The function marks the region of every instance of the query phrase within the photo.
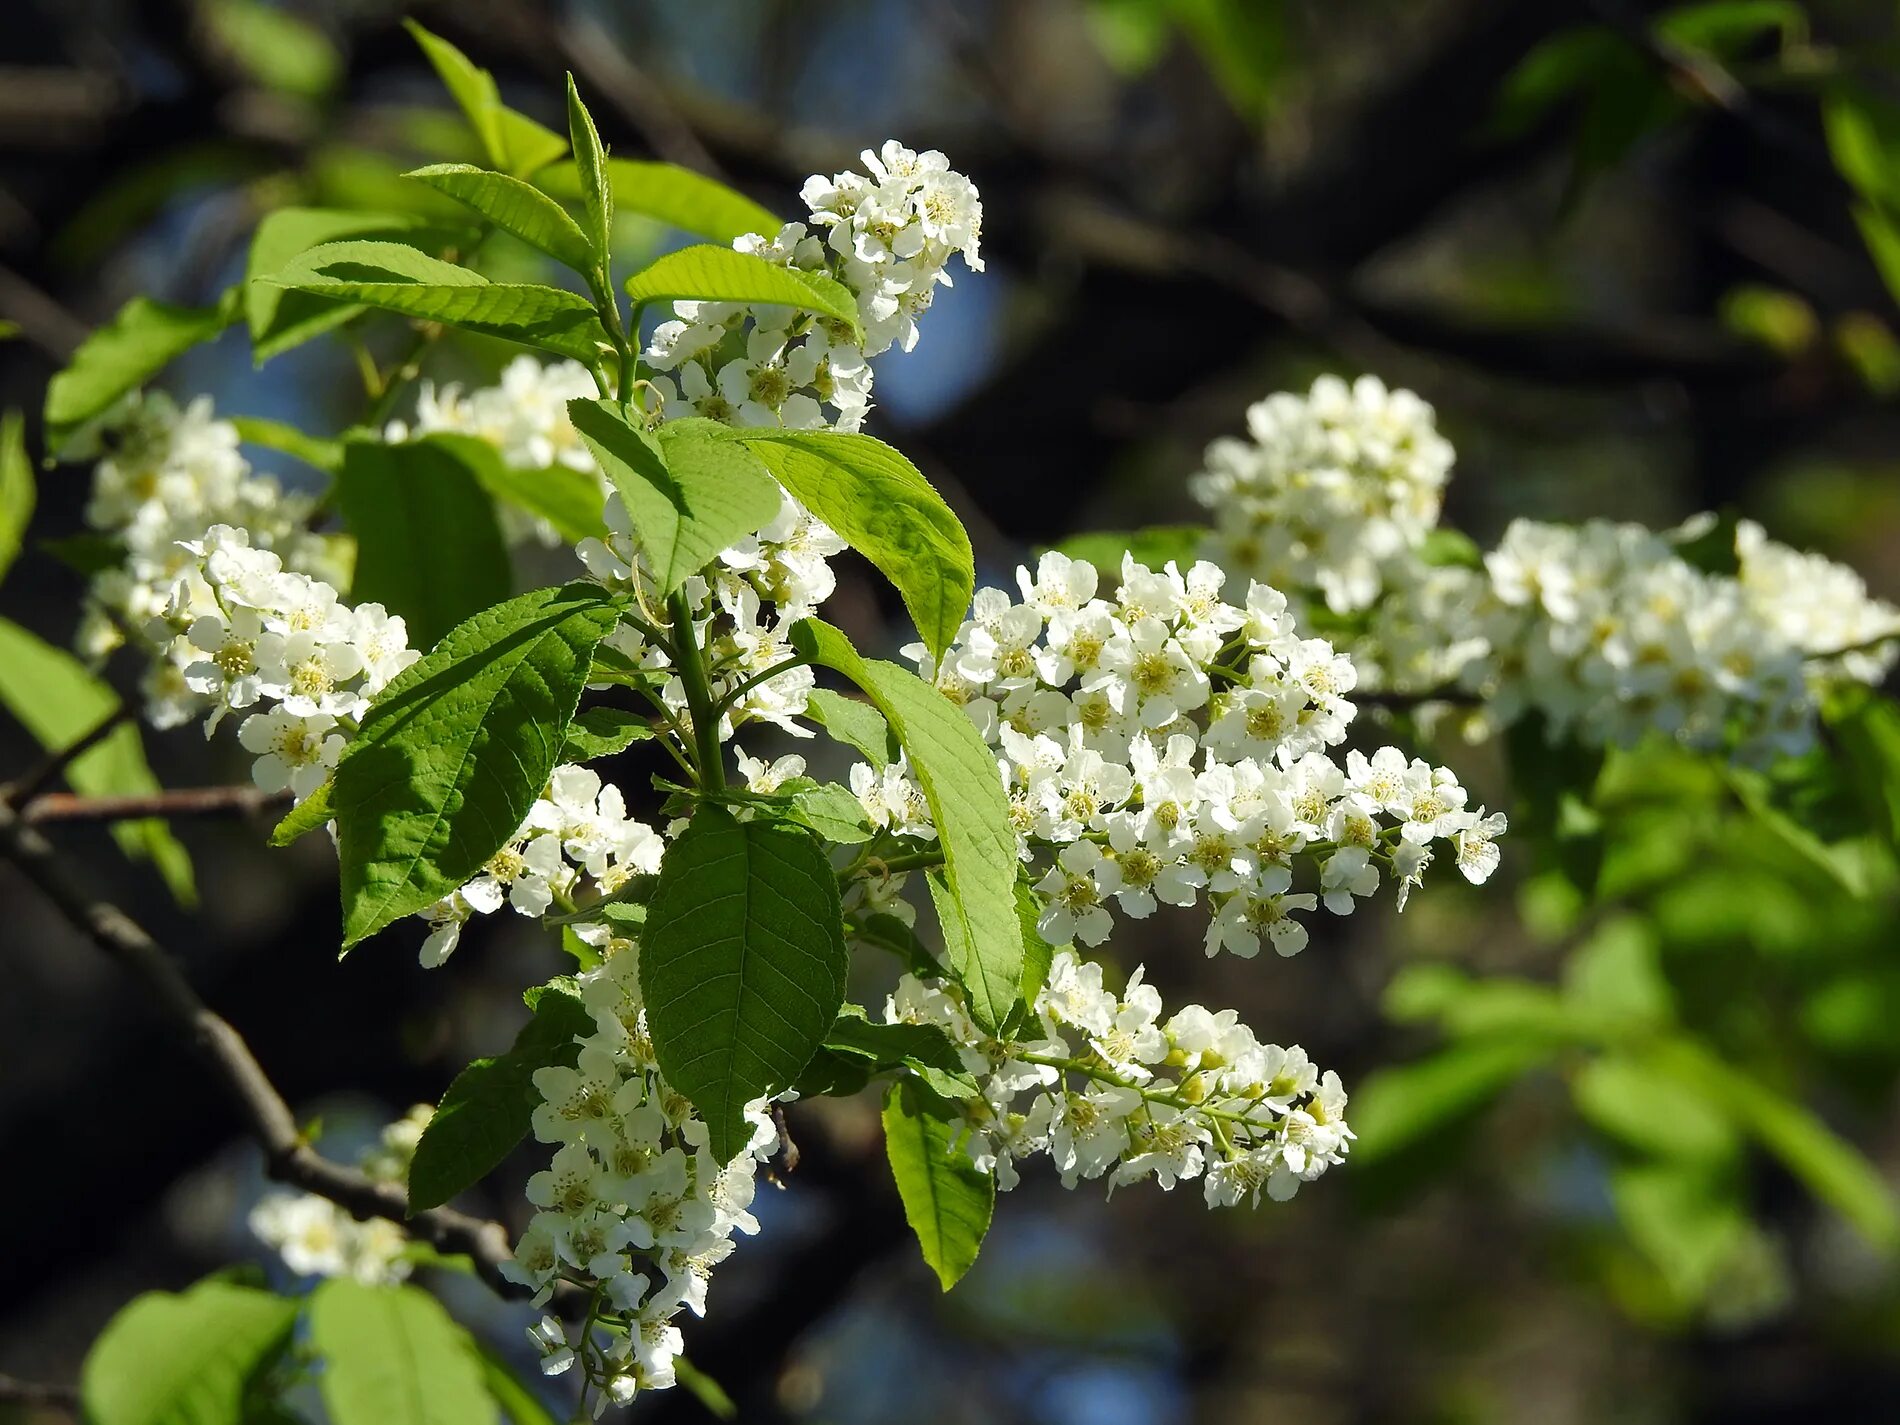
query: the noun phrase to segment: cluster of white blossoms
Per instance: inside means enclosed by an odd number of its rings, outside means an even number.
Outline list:
[[[907,648],[923,675],[963,708],[998,755],[1018,844],[1043,905],[1039,930],[1052,943],[1102,944],[1112,930],[1111,906],[1134,918],[1208,899],[1205,951],[1254,956],[1266,943],[1285,956],[1304,948],[1308,931],[1295,915],[1318,906],[1346,915],[1390,875],[1402,906],[1444,840],[1467,878],[1481,883],[1496,865],[1504,817],[1473,808],[1454,774],[1389,748],[1332,756],[1354,716],[1355,665],[1324,639],[1300,637],[1281,593],[1254,581],[1242,606],[1221,600],[1226,575],[1212,563],[1152,570],[1127,555],[1110,598],[1094,565],[1053,552],[1019,573],[1020,603],[999,588],[981,590],[956,642],[935,666],[921,644]],[[900,766],[878,771],[860,764],[851,781],[874,825],[911,837],[933,837],[920,796]],[[1304,868],[1309,889],[1293,889]]]
[[[1681,545],[1708,532],[1708,519],[1660,534],[1636,525],[1594,521],[1575,527],[1515,520],[1480,571],[1457,568],[1424,571],[1374,620],[1367,659],[1386,665],[1400,691],[1453,687],[1482,697],[1490,720],[1505,725],[1530,710],[1542,715],[1553,735],[1573,734],[1591,744],[1627,745],[1658,731],[1699,749],[1728,749],[1745,758],[1805,751],[1815,735],[1815,687],[1831,679],[1879,682],[1895,661],[1900,609],[1868,597],[1864,582],[1851,569],[1773,542],[1751,521],[1736,527],[1736,575],[1708,573],[1684,560]]]
[[[199,397],[182,410],[162,392],[135,395],[103,422],[95,438],[101,452],[84,518],[92,529],[114,543],[117,562],[93,575],[77,644],[88,656],[102,659],[170,610],[174,583],[195,559],[187,546],[216,524],[245,529],[253,545],[273,552],[285,568],[330,581],[339,579],[346,543],[311,531],[309,521],[315,502],[308,496],[283,490],[275,479],[255,473],[239,449],[239,434],[233,424],[215,418],[210,398]],[[155,715],[171,717],[170,726],[192,715],[177,713],[173,701],[181,691],[177,666],[161,666],[153,671],[151,687]]]
[[[1408,390],[1389,390],[1376,376],[1363,376],[1350,385],[1334,375],[1318,377],[1307,396],[1276,392],[1247,410],[1250,439],[1219,438],[1206,449],[1205,470],[1192,478],[1189,488],[1215,518],[1208,556],[1236,575],[1255,578],[1293,595],[1316,590],[1332,612],[1342,614],[1366,608],[1378,599],[1393,561],[1419,547],[1437,522],[1453,458],[1452,446],[1436,432],[1433,408]]]
[[[1102,967],[1061,950],[1035,1003],[1035,1025],[1007,1044],[984,1035],[968,1016],[955,985],[904,976],[886,1004],[886,1021],[939,1026],[956,1043],[981,1092],[957,1103],[964,1113],[965,1145],[975,1164],[1008,1190],[1017,1184],[1016,1160],[1047,1152],[1066,1185],[1107,1177],[1111,1188],[1151,1178],[1170,1191],[1178,1181],[1202,1177],[1208,1206],[1256,1205],[1262,1190],[1282,1201],[1344,1159],[1354,1136],[1344,1119],[1347,1097],[1335,1072],[1320,1073],[1301,1048],[1262,1043],[1231,1009],[1214,1012],[1193,1004],[1164,1019],[1161,997],[1137,968],[1120,996],[1104,987]]]
[[[1872,598],[1853,570],[1773,542],[1752,522],[1737,526],[1735,575],[1709,574],[1684,558],[1683,546],[1714,528],[1711,515],[1666,532],[1596,520],[1577,528],[1518,519],[1478,568],[1432,563],[1429,548],[1453,457],[1426,402],[1365,375],[1353,383],[1322,376],[1307,395],[1276,393],[1248,410],[1251,440],[1217,439],[1190,488],[1210,511],[1209,558],[1285,591],[1298,614],[1318,603],[1360,628],[1348,648],[1368,687],[1421,698],[1436,693],[1482,706],[1463,726],[1474,735],[1536,711],[1556,737],[1570,732],[1592,743],[1626,745],[1657,731],[1703,749],[1727,748],[1746,758],[1813,745],[1816,685],[1836,678],[1877,683],[1893,665],[1900,610]]]
[[[765,1099],[745,1111],[755,1130],[747,1146],[727,1164],[712,1156],[706,1124],[660,1076],[647,1030],[639,986],[637,946],[618,939],[607,942],[604,964],[580,976],[581,998],[595,1020],[595,1032],[581,1039],[575,1067],[546,1067],[533,1074],[540,1101],[532,1116],[534,1137],[555,1149],[550,1166],[530,1179],[526,1193],[538,1210],[502,1271],[546,1302],[560,1281],[599,1289],[599,1305],[574,1349],[558,1319],[545,1318],[529,1331],[548,1374],[562,1374],[580,1358],[591,1381],[603,1387],[595,1408],[627,1403],[641,1390],[671,1386],[683,1336],[675,1321],[684,1310],[703,1316],[711,1270],[734,1251],[733,1233],[756,1234],[759,1224],[750,1212],[758,1167],[778,1144]]]
[[[844,323],[782,307],[699,301],[675,302],[673,319],[658,326],[644,357],[653,370],[657,420],[695,414],[743,426],[858,430],[869,408],[872,378],[869,360],[894,346],[909,352],[917,342],[917,320],[931,304],[938,285],[950,285],[949,260],[960,253],[970,270],[983,270],[979,252],[982,206],[974,185],[934,150],[920,154],[891,141],[861,157],[868,172],[809,178],[802,191],[810,220],[785,224],[775,236],[747,235],[734,241],[737,250],[842,283],[858,304],[862,341]]]
[[[379,1218],[359,1221],[326,1197],[277,1191],[263,1196],[247,1219],[254,1235],[279,1253],[291,1271],[304,1276],[347,1277],[371,1285],[393,1285],[408,1278],[415,1263],[407,1235],[398,1224]],[[380,1182],[403,1185],[423,1132],[435,1112],[432,1106],[423,1103],[383,1130],[378,1144],[358,1164],[366,1175]]]

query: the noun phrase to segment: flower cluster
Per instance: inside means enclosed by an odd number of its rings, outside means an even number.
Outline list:
[[[1454,774],[1389,749],[1332,757],[1354,716],[1355,665],[1324,639],[1300,637],[1281,594],[1255,581],[1241,606],[1222,601],[1225,574],[1211,563],[1153,570],[1127,556],[1109,598],[1094,565],[1053,552],[1019,574],[1021,602],[994,587],[978,592],[973,616],[939,665],[920,644],[905,650],[996,747],[1020,849],[1043,905],[1039,930],[1053,943],[1102,944],[1112,929],[1111,905],[1133,918],[1208,898],[1207,951],[1253,956],[1266,943],[1285,956],[1304,948],[1308,932],[1295,915],[1318,906],[1345,915],[1388,874],[1398,882],[1400,904],[1433,859],[1433,842],[1450,842],[1459,867],[1476,883],[1490,875],[1505,818],[1472,808]],[[901,766],[879,772],[860,766],[852,783],[873,823],[907,836],[933,836]],[[1311,889],[1294,891],[1296,871],[1311,866]]]
[[[1232,1010],[1213,1012],[1193,1004],[1164,1019],[1162,999],[1137,968],[1120,996],[1104,987],[1102,967],[1063,950],[1054,957],[1046,984],[1036,999],[1036,1026],[1010,1044],[988,1038],[969,1019],[955,986],[905,975],[886,1004],[887,1021],[939,1026],[958,1047],[981,1092],[961,1102],[971,1159],[1007,1190],[1017,1184],[1016,1160],[1047,1152],[1066,1186],[1106,1177],[1112,1187],[1152,1178],[1169,1191],[1180,1181],[1201,1177],[1210,1207],[1257,1203],[1261,1190],[1282,1201],[1344,1159],[1354,1136],[1345,1122],[1346,1095],[1335,1072],[1320,1074],[1301,1048],[1262,1043]]]
[[[1439,569],[1424,572],[1374,621],[1370,659],[1393,668],[1396,687],[1428,689],[1455,677],[1457,687],[1483,695],[1491,719],[1506,724],[1529,710],[1542,714],[1553,735],[1571,733],[1592,744],[1627,745],[1656,730],[1699,749],[1731,749],[1743,757],[1803,752],[1814,738],[1814,684],[1829,678],[1881,680],[1894,661],[1900,610],[1869,598],[1860,577],[1844,567],[1770,541],[1757,524],[1742,522],[1735,537],[1736,575],[1708,573],[1684,559],[1682,545],[1707,533],[1707,520],[1665,533],[1600,520],[1571,528],[1519,519],[1477,570]],[[1432,659],[1417,656],[1428,636],[1439,648]],[[1407,651],[1387,656],[1380,642]]]
[[[255,546],[272,551],[285,568],[334,582],[338,577],[344,551],[338,541],[309,530],[313,502],[308,496],[283,490],[275,479],[254,473],[239,448],[239,434],[231,423],[216,419],[209,398],[199,397],[182,410],[162,392],[133,396],[101,426],[96,438],[102,450],[85,516],[90,527],[119,547],[117,562],[93,575],[78,644],[89,656],[103,658],[168,611],[174,583],[194,559],[187,546],[216,524],[243,528]],[[166,687],[177,693],[175,671],[155,671],[154,714],[175,721]]]
[[[291,1271],[305,1276],[348,1277],[367,1284],[395,1285],[408,1277],[414,1264],[406,1234],[398,1224],[379,1218],[359,1221],[326,1197],[273,1191],[257,1202],[248,1219],[251,1232],[279,1253]],[[435,1110],[423,1103],[383,1130],[378,1144],[358,1164],[366,1175],[380,1182],[403,1185],[420,1138]]]
[[[1250,440],[1222,437],[1207,447],[1204,471],[1191,480],[1191,491],[1215,516],[1209,556],[1236,575],[1250,576],[1287,592],[1316,590],[1335,614],[1367,608],[1380,596],[1391,561],[1417,548],[1436,524],[1453,457],[1452,447],[1435,429],[1433,408],[1408,390],[1389,390],[1376,376],[1363,376],[1350,385],[1330,374],[1316,379],[1309,394],[1275,393],[1247,410]]]
[[[857,302],[863,341],[844,323],[797,313],[792,308],[697,301],[675,302],[673,319],[659,325],[644,356],[654,371],[659,419],[696,414],[744,426],[858,430],[869,408],[872,378],[868,360],[895,346],[907,352],[917,343],[917,320],[931,304],[938,285],[950,285],[949,260],[959,253],[972,271],[983,270],[979,252],[982,206],[974,185],[934,150],[919,154],[893,141],[861,156],[869,175],[852,172],[809,179],[802,190],[810,221],[786,224],[775,236],[746,235],[734,247],[783,266],[841,282]]]
[[[598,1407],[629,1402],[639,1390],[671,1386],[682,1337],[675,1319],[685,1310],[703,1316],[710,1271],[734,1251],[733,1233],[754,1234],[759,1224],[749,1211],[758,1166],[776,1146],[777,1134],[763,1099],[746,1110],[755,1130],[747,1147],[727,1164],[712,1156],[706,1123],[661,1079],[648,1035],[638,980],[638,949],[631,941],[610,940],[604,964],[580,977],[581,997],[595,1020],[595,1032],[580,1040],[575,1066],[537,1069],[533,1080],[541,1101],[531,1118],[536,1139],[555,1148],[550,1167],[529,1179],[527,1194],[538,1210],[502,1271],[546,1300],[561,1280],[599,1289],[599,1304],[572,1346],[558,1320],[546,1317],[530,1331],[548,1374],[560,1374],[580,1359],[590,1381],[603,1387]]]

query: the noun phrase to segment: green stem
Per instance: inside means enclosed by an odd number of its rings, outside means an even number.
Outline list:
[[[930,869],[943,866],[945,859],[941,849],[922,851],[887,858],[869,857],[840,873],[840,880],[848,880],[862,870],[877,868],[885,876],[921,869]]]
[[[718,730],[720,713],[714,705],[707,680],[702,650],[695,637],[690,605],[683,590],[676,590],[667,597],[672,625],[672,651],[681,679],[693,728],[699,783],[704,790],[723,791],[725,782]]]
[[[807,666],[807,661],[804,657],[794,656],[771,666],[749,677],[728,692],[717,701],[714,709],[717,714],[723,715],[739,702],[752,689],[796,667]]]

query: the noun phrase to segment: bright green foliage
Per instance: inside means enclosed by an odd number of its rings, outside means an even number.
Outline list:
[[[622,499],[653,576],[662,593],[670,593],[725,548],[768,523],[780,508],[773,480],[743,446],[702,429],[711,422],[674,422],[657,437],[630,425],[615,402],[576,398],[567,405],[572,421]]]
[[[787,817],[817,834],[821,839],[834,844],[856,844],[869,840],[872,833],[861,803],[849,789],[836,783],[820,784],[808,783],[802,786],[780,788],[790,792],[791,799],[786,812]]]
[[[872,766],[881,770],[893,760],[890,729],[877,709],[865,703],[825,689],[814,689],[808,697],[807,716],[821,725],[836,740],[859,751]]]
[[[597,706],[578,713],[570,724],[560,759],[561,763],[577,763],[617,754],[636,742],[652,738],[655,730],[647,719],[620,709]]]
[[[231,417],[230,423],[238,433],[241,442],[260,446],[287,454],[324,473],[333,475],[341,468],[345,442],[309,435],[289,424],[264,418],[239,415]]]
[[[454,629],[433,651],[392,681],[370,710],[332,778],[328,799],[337,822],[346,949],[384,926],[427,906],[467,881],[511,837],[554,769],[597,645],[618,623],[615,605],[595,586],[578,584],[527,593],[481,613]]]
[[[939,656],[954,641],[970,604],[975,580],[972,548],[961,523],[914,465],[897,450],[869,436],[854,433],[774,431],[740,438],[790,493],[876,567],[896,586],[932,656]]]
[[[1018,1002],[1023,977],[1024,941],[1016,909],[1017,855],[1005,798],[992,754],[962,711],[910,671],[890,662],[861,659],[841,632],[820,620],[806,619],[792,629],[793,646],[811,662],[840,672],[864,691],[907,751],[910,767],[926,797],[945,857],[939,906],[952,967],[963,981],[973,1018],[986,1030],[998,1031]]]
[[[50,752],[68,748],[98,726],[121,706],[117,694],[69,653],[49,645],[21,627],[0,618],[0,703]],[[75,791],[85,795],[136,794],[161,790],[146,761],[137,727],[127,722],[74,761],[63,774]],[[126,855],[152,861],[176,899],[188,905],[196,899],[190,856],[159,819],[115,823],[112,835]]]
[[[405,23],[472,126],[492,167],[519,177],[529,177],[566,154],[566,141],[560,136],[502,104],[492,74],[472,63],[459,49],[410,20]]]
[[[639,305],[672,300],[712,300],[781,305],[817,313],[858,329],[859,319],[855,301],[842,285],[821,274],[803,272],[725,247],[697,245],[667,254],[627,280],[626,292]]]
[[[905,1068],[916,1074],[932,1092],[946,1098],[974,1097],[980,1090],[974,1078],[964,1066],[959,1049],[938,1025],[871,1022],[856,1005],[847,1005],[824,1040],[824,1049],[861,1059],[880,1072]]]
[[[743,1149],[750,1132],[743,1110],[751,1100],[789,1087],[823,1041],[842,1004],[847,958],[836,878],[820,844],[804,829],[763,821],[739,822],[721,808],[705,804],[667,852],[647,916],[640,969],[655,1054],[668,1081],[688,1097],[708,1122],[714,1155],[723,1163]]]
[[[591,250],[592,263],[581,269],[592,278],[605,276],[607,255],[611,247],[614,199],[605,173],[606,156],[595,125],[570,74],[567,79],[566,101],[572,152],[581,203],[586,223],[585,238]]]
[[[410,171],[406,176],[424,183],[483,216],[496,227],[511,234],[582,274],[591,271],[597,259],[589,238],[562,207],[532,185],[509,175],[462,164],[437,164]]]
[[[1843,697],[1828,712],[1828,725],[1839,742],[1851,770],[1850,782],[1865,800],[1870,817],[1891,848],[1900,849],[1900,705],[1891,698],[1868,691],[1858,691]]]
[[[429,438],[453,450],[492,496],[550,524],[566,540],[574,542],[591,537],[604,539],[608,532],[603,516],[603,502],[598,478],[590,472],[559,464],[543,468],[517,467],[506,462],[493,444],[477,437],[439,433]]]
[[[1151,568],[1160,569],[1171,559],[1184,569],[1197,557],[1207,532],[1200,526],[1157,526],[1131,532],[1091,532],[1066,539],[1054,547],[1069,557],[1089,561],[1107,578],[1118,578],[1125,553]]]
[[[312,1294],[309,1311],[311,1344],[326,1362],[318,1381],[331,1425],[494,1425],[498,1410],[484,1382],[485,1369],[472,1339],[429,1294],[417,1288],[369,1286],[344,1278],[328,1279]]]
[[[548,987],[535,1001],[533,1016],[505,1055],[473,1060],[450,1084],[419,1142],[408,1176],[410,1209],[419,1210],[443,1204],[493,1171],[530,1131],[532,1112],[540,1101],[531,1078],[536,1069],[557,1065],[571,1066],[578,1056],[577,1038],[593,1033],[593,1018],[569,987]]]
[[[965,1153],[952,1145],[956,1127],[945,1117],[933,1112],[927,1097],[914,1083],[899,1081],[888,1090],[882,1115],[887,1154],[907,1218],[926,1260],[947,1292],[975,1262],[992,1216],[995,1194],[994,1178],[976,1168]]]
[[[87,1355],[81,1378],[82,1405],[87,1425],[239,1425],[253,1418],[246,1398],[257,1376],[287,1345],[298,1313],[298,1303],[265,1291],[208,1280],[181,1294],[154,1292],[138,1297],[113,1318]]]
[[[108,411],[116,402],[151,379],[185,351],[218,335],[239,316],[237,289],[231,289],[215,306],[200,308],[176,306],[141,297],[129,301],[107,325],[96,330],[81,344],[64,370],[54,377],[48,388],[44,414],[47,444],[57,452],[80,428]]]
[[[711,178],[671,163],[609,158],[604,169],[615,208],[622,213],[635,213],[692,234],[727,243],[745,234],[777,235],[782,221],[767,209]],[[580,181],[573,161],[549,166],[536,181],[547,192],[560,199],[578,199],[581,195]]]
[[[219,50],[237,62],[249,75],[268,88],[306,99],[319,99],[333,90],[342,72],[342,59],[323,31],[285,8],[258,0],[202,0],[196,12]]]
[[[532,1389],[501,1355],[481,1342],[476,1340],[475,1345],[480,1356],[485,1386],[507,1419],[514,1425],[559,1425],[552,1413],[543,1405]]]
[[[18,411],[7,411],[0,419],[0,578],[4,578],[22,548],[25,531],[30,522],[36,501],[35,481],[25,443],[23,418]]]
[[[334,496],[357,547],[351,602],[378,602],[405,619],[412,645],[427,649],[465,618],[505,599],[512,589],[511,564],[490,496],[462,453],[470,446],[482,447],[492,459],[493,447],[472,438],[429,438],[397,446],[369,439],[348,441]]]
[[[532,284],[494,283],[475,272],[398,243],[352,240],[324,244],[300,254],[267,281],[292,289],[519,342],[594,365],[607,339],[592,304],[576,293]]]

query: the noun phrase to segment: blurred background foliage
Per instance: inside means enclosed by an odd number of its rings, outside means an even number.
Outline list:
[[[1460,452],[1448,518],[1487,544],[1513,515],[1672,520],[1711,508],[1856,564],[1885,596],[1900,594],[1900,10],[1874,0],[1729,0],[1672,7],[1601,0],[694,0],[461,0],[412,9],[495,73],[508,104],[558,126],[561,71],[576,71],[615,152],[693,165],[789,214],[799,180],[889,136],[944,149],[983,189],[990,271],[942,294],[917,353],[880,373],[874,424],[940,482],[970,526],[987,580],[1065,534],[1192,520],[1184,484],[1209,436],[1238,429],[1247,402],[1325,370],[1374,372],[1426,395]],[[939,1299],[897,1216],[868,1103],[793,1111],[806,1162],[771,1200],[687,1350],[752,1419],[1365,1422],[1891,1420],[1900,1406],[1900,1114],[1899,721],[1889,700],[1830,707],[1826,753],[1761,775],[1658,746],[1594,756],[1529,735],[1436,751],[1514,819],[1501,876],[1482,892],[1438,883],[1400,917],[1364,908],[1288,963],[1205,962],[1184,923],[1144,921],[1111,948],[1178,1000],[1235,1006],[1266,1037],[1298,1040],[1347,1077],[1360,1141],[1349,1168],[1285,1207],[1213,1216],[1190,1194],[1067,1195],[1040,1178],[1003,1202],[986,1253],[964,1287]],[[386,0],[11,0],[0,47],[0,403],[29,410],[82,335],[135,293],[204,308],[241,275],[257,220],[293,204],[452,217],[405,169],[477,154]],[[100,1322],[134,1292],[256,1254],[241,1228],[259,1173],[200,1084],[103,968],[7,884],[0,1183],[0,1370],[68,1379]],[[293,1098],[323,1116],[336,1153],[511,1035],[520,984],[558,968],[556,952],[496,923],[432,978],[397,944],[334,963],[332,868],[322,847],[266,856],[255,827],[177,827],[198,862],[197,918],[163,909],[157,881],[96,843],[98,874],[150,913]],[[318,342],[258,370],[232,338],[192,352],[166,379],[232,413],[337,431],[365,407],[349,346]],[[65,643],[81,579],[41,542],[9,585],[11,616]],[[167,784],[232,779],[225,749],[148,735]],[[78,530],[84,471],[43,478],[40,535]],[[450,1304],[512,1350],[520,1316],[447,1277]],[[430,356],[434,379],[492,380],[498,352],[457,339]],[[839,594],[859,641],[897,636],[862,580]],[[632,219],[617,234],[631,256],[677,239]],[[683,1390],[642,1403],[641,1416],[704,1417]],[[483,255],[495,275],[538,261],[496,242]],[[33,754],[11,723],[0,734],[9,770]],[[384,359],[403,338],[395,323],[362,337]],[[258,448],[257,463],[299,479],[295,459]]]

